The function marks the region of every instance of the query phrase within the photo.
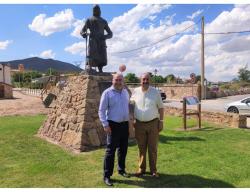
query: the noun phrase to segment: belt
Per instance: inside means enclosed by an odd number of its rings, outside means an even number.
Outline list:
[[[149,121],[141,121],[137,119],[135,120],[141,123],[148,123],[152,122],[156,120],[158,120],[158,118],[155,118]]]
[[[125,124],[129,122],[127,121],[119,122],[111,121],[113,120],[108,120],[108,122],[116,124]]]

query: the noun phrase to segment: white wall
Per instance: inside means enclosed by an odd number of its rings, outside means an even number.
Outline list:
[[[0,65],[0,82],[5,82],[3,83],[11,84],[11,78],[10,67],[5,65],[4,67],[1,63]],[[4,75],[5,77],[2,76]]]

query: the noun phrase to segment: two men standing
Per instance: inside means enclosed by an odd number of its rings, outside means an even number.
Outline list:
[[[129,94],[124,85],[124,80],[121,74],[113,75],[112,86],[103,92],[99,108],[99,116],[105,131],[107,134],[107,146],[104,161],[104,183],[109,186],[113,185],[110,178],[112,176],[114,167],[114,161],[116,149],[118,149],[118,173],[125,177],[129,177],[125,170],[125,163],[128,145],[129,127],[128,120],[129,122]],[[161,97],[157,90],[149,85],[150,81],[150,75],[146,73],[141,76],[141,86],[135,89],[130,100],[134,102],[135,108],[134,117],[135,115],[135,136],[138,144],[139,152],[139,169],[136,173],[136,176],[142,176],[146,171],[146,160],[147,148],[148,150],[151,176],[158,177],[156,166],[157,158],[157,149],[159,132],[163,129],[163,105]]]

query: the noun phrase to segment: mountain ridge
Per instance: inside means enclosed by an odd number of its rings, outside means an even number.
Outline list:
[[[78,72],[82,71],[82,69],[70,63],[65,62],[57,60],[51,59],[45,59],[37,57],[32,57],[28,58],[22,59],[7,61],[0,62],[2,64],[8,64],[10,65],[12,69],[18,69],[18,65],[23,63],[25,71],[26,70],[33,70],[45,73],[46,72],[47,72],[50,67],[58,72],[64,73],[67,72]]]

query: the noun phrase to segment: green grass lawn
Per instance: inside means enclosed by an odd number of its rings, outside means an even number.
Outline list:
[[[158,158],[158,170],[160,174],[160,178],[156,179],[152,178],[148,175],[142,178],[133,177],[126,179],[119,176],[115,170],[113,177],[114,182],[114,187],[250,187],[250,130],[242,129],[223,128],[205,123],[203,129],[194,131],[178,131],[175,129],[181,127],[181,118],[173,117],[167,117],[165,120],[165,128],[160,136]],[[46,116],[38,115],[40,116],[26,116],[0,117],[0,187],[105,187],[102,181],[104,148],[99,149],[94,151],[75,155],[68,152],[59,147],[34,136]],[[127,172],[132,173],[137,170],[137,147],[135,143],[131,143],[128,150],[127,161]],[[195,124],[195,120],[189,120],[188,124],[190,126]]]

